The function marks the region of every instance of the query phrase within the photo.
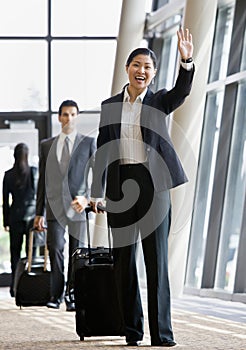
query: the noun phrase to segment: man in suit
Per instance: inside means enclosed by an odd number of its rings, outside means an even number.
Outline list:
[[[78,205],[84,209],[86,207],[90,193],[89,192],[88,180],[89,170],[93,167],[95,148],[95,142],[94,138],[83,135],[77,132],[76,126],[79,110],[77,103],[71,100],[65,100],[59,107],[58,118],[62,128],[61,133],[57,136],[42,141],[40,146],[39,177],[37,195],[36,216],[34,222],[34,226],[41,230],[45,227],[45,216],[47,223],[47,242],[49,251],[51,266],[51,288],[50,292],[51,298],[47,305],[50,308],[59,308],[63,298],[65,282],[64,271],[64,248],[65,240],[64,236],[66,227],[68,228],[69,240],[69,255],[68,270],[65,297],[67,311],[74,311],[74,303],[71,302],[68,294],[71,275],[71,258],[73,250],[80,245],[83,246],[85,241],[85,218],[83,210],[79,214],[75,210]]]
[[[178,47],[181,57],[181,63],[179,73],[175,85],[171,90],[161,89],[154,93],[150,90],[149,86],[157,71],[155,53],[147,48],[137,48],[129,56],[126,63],[126,70],[129,81],[121,93],[103,101],[97,143],[97,149],[93,181],[91,191],[91,204],[97,213],[97,205],[104,196],[104,190],[106,186],[106,207],[113,236],[115,277],[125,325],[125,332],[127,345],[136,347],[143,338],[144,329],[143,322],[143,313],[138,281],[135,255],[137,242],[141,239],[147,278],[148,311],[151,345],[169,347],[175,346],[171,322],[170,297],[168,274],[168,237],[171,220],[171,206],[169,190],[186,182],[187,178],[169,137],[165,117],[181,105],[190,92],[194,74],[192,37],[188,29],[184,32],[182,27],[177,33],[178,37]]]

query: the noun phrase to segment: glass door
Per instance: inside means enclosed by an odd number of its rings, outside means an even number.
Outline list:
[[[15,147],[18,143],[23,142],[27,144],[29,148],[29,164],[32,165],[37,166],[38,162],[38,148],[39,142],[38,129],[36,129],[34,121],[30,120],[22,120],[18,121],[9,121],[9,128],[5,129],[0,129],[0,177],[1,197],[2,199],[2,184],[5,171],[12,168],[14,161],[13,152]],[[1,199],[0,218],[0,286],[7,286],[10,280],[11,267],[10,264],[9,241],[9,232],[5,231],[3,226],[2,207],[2,201]],[[23,250],[23,256],[25,253],[23,248]]]

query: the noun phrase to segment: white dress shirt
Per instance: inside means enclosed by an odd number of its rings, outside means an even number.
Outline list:
[[[58,161],[60,162],[62,153],[62,151],[64,143],[66,137],[68,137],[69,141],[69,152],[71,155],[73,148],[74,144],[77,133],[77,130],[74,130],[72,133],[68,134],[66,134],[62,132],[60,133],[57,144],[57,148],[56,152]]]
[[[121,124],[120,152],[120,163],[123,164],[142,163],[146,162],[147,158],[143,141],[141,131],[140,124],[140,120],[142,105],[142,103],[147,91],[147,88],[139,95],[133,103],[130,102],[130,97],[127,88],[125,88],[124,95],[122,111]]]

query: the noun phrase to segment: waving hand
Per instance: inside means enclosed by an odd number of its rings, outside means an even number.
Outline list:
[[[177,31],[178,41],[178,47],[181,57],[181,58],[186,59],[191,58],[193,54],[193,48],[192,35],[189,31],[189,29],[187,29],[184,31],[182,27]]]

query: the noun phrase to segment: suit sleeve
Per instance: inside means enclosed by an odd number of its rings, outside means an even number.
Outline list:
[[[90,152],[91,156],[90,161],[90,168],[92,168],[92,171],[94,169],[95,161],[96,146],[96,142],[95,138],[93,138],[91,144]]]
[[[91,189],[91,197],[96,198],[104,198],[105,194],[106,176],[106,171],[108,163],[108,148],[107,144],[110,140],[109,133],[109,126],[105,119],[107,117],[107,113],[105,112],[106,108],[102,103],[102,108],[100,121],[99,128],[99,133],[97,139],[97,150],[95,156],[95,162],[93,174],[93,179]]]
[[[36,209],[36,215],[40,216],[44,216],[45,212],[45,174],[46,160],[44,152],[44,147],[43,143],[41,143],[40,148],[39,171],[39,175],[37,189]]]
[[[82,182],[81,182],[77,191],[77,196],[85,196],[89,201],[90,195],[90,187],[89,183],[91,172],[93,172],[94,165],[95,159],[96,143],[94,138],[87,138],[87,142],[86,143],[89,151],[88,152],[88,157],[85,168],[83,169]]]
[[[193,69],[187,70],[180,66],[179,73],[174,86],[171,90],[168,91],[164,89],[158,91],[155,95],[156,102],[156,106],[153,106],[163,111],[168,115],[181,105],[182,105],[186,97],[190,94],[195,68],[193,63]]]
[[[96,142],[96,141],[94,138],[91,140],[90,147],[90,158],[88,164],[88,165],[86,168],[84,176],[86,185],[86,190],[84,195],[89,201],[90,197],[90,191],[91,189],[89,183],[89,179],[90,169],[92,173],[92,177],[93,179],[93,174],[95,163]]]
[[[5,173],[3,180],[3,186],[2,190],[3,196],[3,225],[4,227],[9,226],[9,212],[10,208],[9,201],[9,194],[10,194],[6,175]]]

